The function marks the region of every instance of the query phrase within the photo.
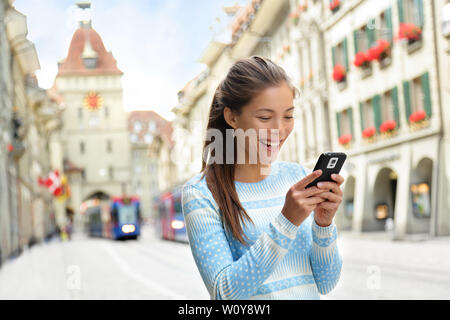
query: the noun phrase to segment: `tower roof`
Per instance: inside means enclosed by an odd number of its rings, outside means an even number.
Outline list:
[[[107,52],[100,36],[92,27],[90,21],[87,23],[81,23],[79,28],[75,32],[72,38],[67,56],[63,61],[58,64],[58,76],[75,75],[99,75],[103,74],[122,75],[122,71],[118,69],[116,60],[113,57],[111,52]],[[87,68],[83,62],[83,58],[91,59],[94,58],[97,60],[94,68]]]

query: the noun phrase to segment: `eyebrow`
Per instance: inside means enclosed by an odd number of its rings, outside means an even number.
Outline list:
[[[255,111],[263,111],[274,112],[274,110],[267,108],[262,108]],[[292,107],[290,107],[284,111],[289,111],[295,108],[293,105]]]

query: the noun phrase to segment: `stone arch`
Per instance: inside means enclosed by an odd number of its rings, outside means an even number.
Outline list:
[[[394,225],[396,206],[397,180],[398,173],[389,167],[384,167],[379,170],[376,176],[372,191],[372,197],[371,206],[369,206],[367,212],[363,213],[367,216],[364,218],[363,231],[377,231],[392,230]]]
[[[416,167],[411,171],[410,197],[411,209],[408,215],[408,219],[410,222],[407,227],[407,233],[428,233],[430,230],[430,221],[432,209],[431,205],[432,193],[433,192],[432,187],[433,160],[427,157],[424,157],[418,162]]]
[[[343,187],[343,196],[341,206],[340,214],[336,216],[337,218],[337,223],[339,224],[339,228],[343,230],[352,230],[352,225],[354,214],[354,200],[356,179],[352,176],[346,177],[345,183]]]

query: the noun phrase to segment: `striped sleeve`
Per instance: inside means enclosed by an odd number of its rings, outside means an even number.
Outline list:
[[[310,255],[311,266],[313,274],[319,293],[324,295],[330,292],[336,285],[340,277],[342,265],[342,258],[339,252],[337,244],[337,229],[334,221],[329,227],[322,227],[318,226],[312,217],[311,232],[312,230],[312,243]]]
[[[324,295],[330,292],[335,287],[339,280],[342,266],[342,258],[339,252],[337,244],[337,229],[334,221],[329,227],[321,227],[317,225],[314,219],[314,210],[311,215],[311,220],[312,244],[310,252],[310,258],[313,275],[319,292],[320,294]],[[301,166],[305,176],[313,172],[313,171]]]
[[[268,231],[263,233],[240,258],[234,261],[216,203],[205,196],[200,189],[192,185],[184,185],[182,195],[182,203],[189,242],[194,259],[204,283],[212,299],[224,300],[233,299],[246,299],[255,294],[258,288],[270,275],[289,250],[299,228],[293,224],[280,212],[270,224]]]

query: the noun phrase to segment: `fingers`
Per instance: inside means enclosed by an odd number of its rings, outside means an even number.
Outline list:
[[[321,176],[322,172],[323,171],[319,169],[306,176],[301,180],[295,184],[294,185],[293,187],[297,190],[304,190],[307,185],[312,182],[317,178]]]
[[[332,211],[336,211],[338,206],[338,204],[334,202],[325,201],[318,204],[317,207],[321,207],[319,208],[327,210]]]
[[[337,174],[332,174],[331,177],[338,185],[338,186],[342,185],[343,181],[344,183],[344,179],[341,175]]]
[[[319,182],[317,186],[319,189],[323,190],[330,191],[338,195],[342,195],[342,191],[338,185],[334,182]]]
[[[303,200],[303,203],[306,205],[315,205],[327,201],[324,198],[317,196],[313,197],[310,197]]]
[[[323,192],[317,195],[317,196],[327,200],[328,201],[338,203],[342,202],[341,201],[342,197],[331,192]]]

